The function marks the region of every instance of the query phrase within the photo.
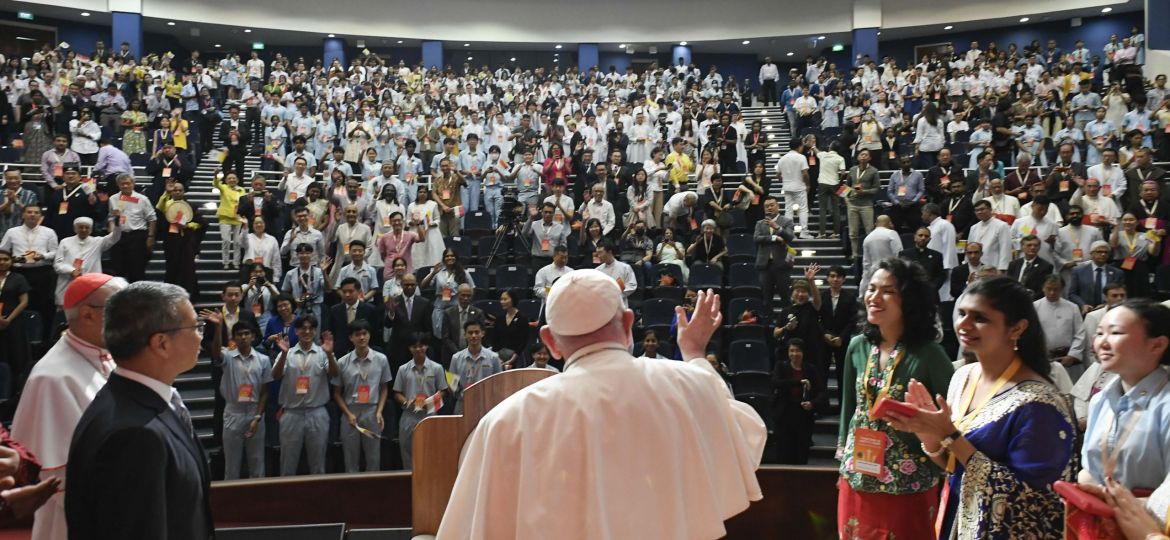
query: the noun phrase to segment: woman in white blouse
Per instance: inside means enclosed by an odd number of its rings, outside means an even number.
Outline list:
[[[276,238],[266,233],[266,225],[262,217],[258,216],[252,220],[252,232],[245,237],[245,249],[244,262],[249,263],[260,263],[273,270],[273,281],[280,282],[283,277],[279,243]]]

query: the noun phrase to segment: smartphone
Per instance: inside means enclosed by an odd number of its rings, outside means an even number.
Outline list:
[[[883,396],[877,404],[871,414],[871,418],[878,419],[885,419],[891,412],[899,414],[905,417],[913,417],[917,415],[919,411],[916,407],[900,401]]]

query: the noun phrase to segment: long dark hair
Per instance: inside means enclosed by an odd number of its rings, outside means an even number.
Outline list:
[[[1025,365],[1051,382],[1051,367],[1044,332],[1033,304],[1031,294],[1020,282],[1003,276],[979,280],[968,287],[964,294],[982,296],[992,308],[1004,314],[1005,325],[1012,326],[1023,320],[1027,321],[1027,327],[1016,342],[1018,355]]]
[[[936,326],[938,303],[937,289],[932,286],[925,271],[918,263],[896,258],[888,258],[878,263],[874,271],[884,270],[890,273],[895,279],[902,301],[903,332],[900,341],[908,346],[915,346],[935,340],[939,335]],[[866,321],[863,330],[864,336],[873,344],[879,344],[882,340],[881,332],[879,327]],[[866,292],[862,291],[861,314],[862,320],[866,319],[864,299]]]
[[[465,284],[469,282],[469,277],[461,263],[458,255],[453,248],[446,248],[443,252],[441,258],[444,262],[444,266],[453,277],[458,284]],[[454,256],[454,263],[448,268],[446,267],[445,260],[448,255]]]

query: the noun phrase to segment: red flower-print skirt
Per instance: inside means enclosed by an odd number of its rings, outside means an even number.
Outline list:
[[[935,538],[934,527],[940,494],[938,485],[922,493],[902,495],[856,492],[844,479],[839,479],[838,486],[837,528],[840,540],[926,540]]]

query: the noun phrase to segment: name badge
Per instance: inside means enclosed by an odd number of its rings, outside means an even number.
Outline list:
[[[1158,219],[1154,217],[1147,217],[1144,221],[1144,228],[1151,230],[1157,229]]]
[[[59,163],[52,166],[52,176],[57,177],[63,177],[63,165]]]
[[[1079,248],[1074,248],[1072,251],[1072,257],[1075,259],[1083,259],[1083,249]]]
[[[359,385],[357,388],[357,403],[364,404],[368,404],[370,401],[370,385]]]
[[[172,171],[171,167],[166,167],[162,168],[161,174],[163,178],[170,178],[172,175]]]
[[[854,433],[854,446],[852,466],[852,472],[859,473],[875,477],[881,477],[884,469],[884,456],[889,435],[879,431],[865,428],[857,428]]]
[[[897,190],[897,195],[900,197],[905,197],[907,194],[907,187],[905,186],[900,186]]]
[[[252,304],[252,311],[254,315],[258,317],[262,315],[263,309],[261,303],[257,302]]]
[[[442,293],[441,293],[443,301],[450,301],[452,297],[452,289],[448,287],[442,289]]]
[[[69,204],[68,201],[64,201],[59,203],[58,212],[59,215],[64,215],[68,213]]]
[[[298,395],[304,395],[309,393],[310,387],[310,378],[307,376],[301,376],[297,377],[295,385],[295,393]]]
[[[254,388],[252,384],[241,384],[238,388],[237,402],[251,402],[255,401],[254,396]]]
[[[1130,256],[1124,259],[1121,265],[1121,269],[1128,271],[1133,270],[1135,266],[1137,261],[1136,257]]]
[[[551,247],[551,241],[548,239],[542,239],[540,242],[540,249],[545,252],[550,251]]]

